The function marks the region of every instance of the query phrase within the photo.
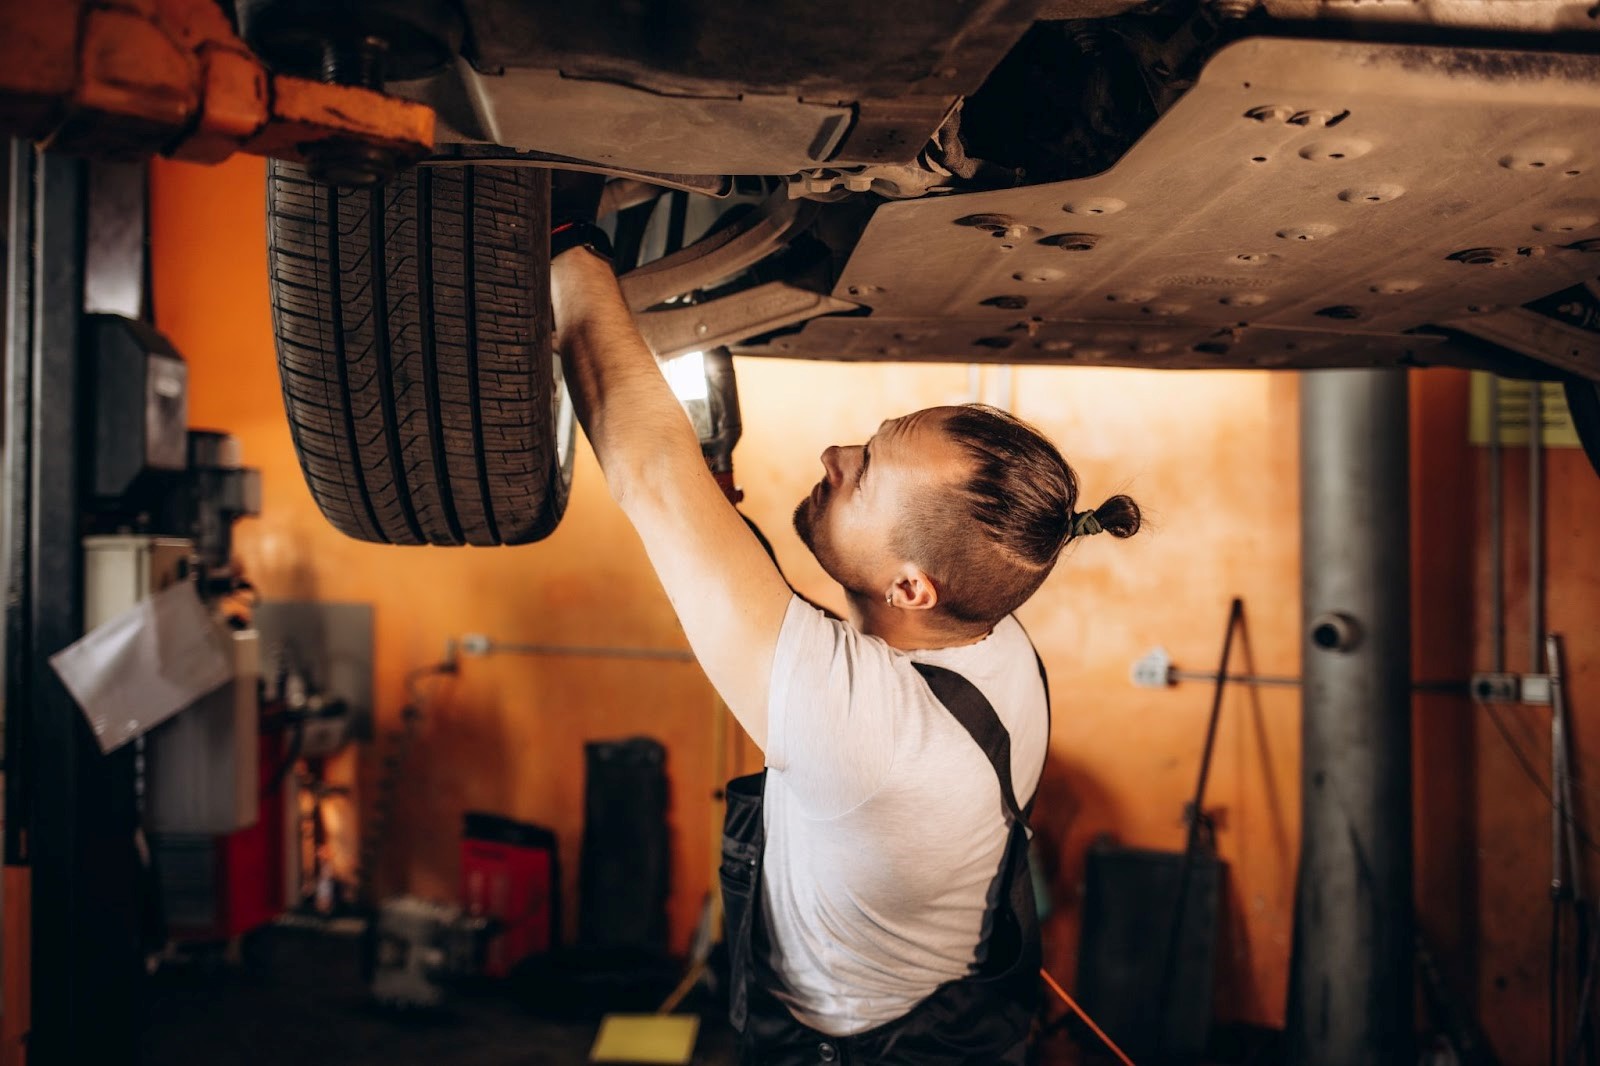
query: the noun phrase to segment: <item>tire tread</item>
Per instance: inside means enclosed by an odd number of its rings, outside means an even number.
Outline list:
[[[373,191],[341,191],[316,185],[296,165],[273,161],[268,170],[269,278],[282,391],[299,462],[317,505],[337,528],[358,539],[394,544],[481,545],[525,543],[549,535],[565,509],[570,471],[555,456],[547,245],[547,174],[540,169],[495,167],[418,168]]]

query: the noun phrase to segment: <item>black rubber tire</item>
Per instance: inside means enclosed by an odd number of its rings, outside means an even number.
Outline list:
[[[1569,380],[1565,385],[1568,407],[1584,450],[1597,475],[1600,475],[1600,382],[1585,380]]]
[[[482,545],[529,543],[550,534],[564,511],[570,485],[573,419],[552,350],[548,284],[548,171],[524,167],[418,167],[373,190],[338,190],[312,182],[300,166],[272,161],[267,184],[270,286],[281,383],[293,440],[310,490],[322,512],[338,529],[360,540],[395,544]]]

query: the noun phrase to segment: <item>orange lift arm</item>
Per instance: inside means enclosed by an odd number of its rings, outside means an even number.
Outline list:
[[[157,155],[211,164],[240,152],[307,163],[335,184],[367,184],[425,157],[433,148],[435,115],[430,107],[364,88],[271,73],[239,37],[215,0],[47,0],[4,4],[0,14],[0,133],[30,138],[45,148],[101,158],[128,159]]]

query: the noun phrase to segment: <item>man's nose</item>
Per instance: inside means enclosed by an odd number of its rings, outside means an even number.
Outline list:
[[[824,449],[819,458],[830,484],[838,484],[842,477],[842,471],[840,461],[842,450],[839,446],[833,445]]]

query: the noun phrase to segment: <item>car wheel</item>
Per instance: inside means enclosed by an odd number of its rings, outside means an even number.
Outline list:
[[[417,167],[376,189],[340,190],[314,182],[296,165],[272,162],[268,174],[269,278],[281,384],[294,444],[311,493],[327,519],[356,539],[392,544],[522,544],[548,536],[563,514],[572,474],[573,414],[552,349],[548,280],[548,171],[524,167]]]
[[[1600,382],[1588,380],[1569,380],[1565,387],[1568,406],[1581,443],[1596,473],[1600,476]]]

